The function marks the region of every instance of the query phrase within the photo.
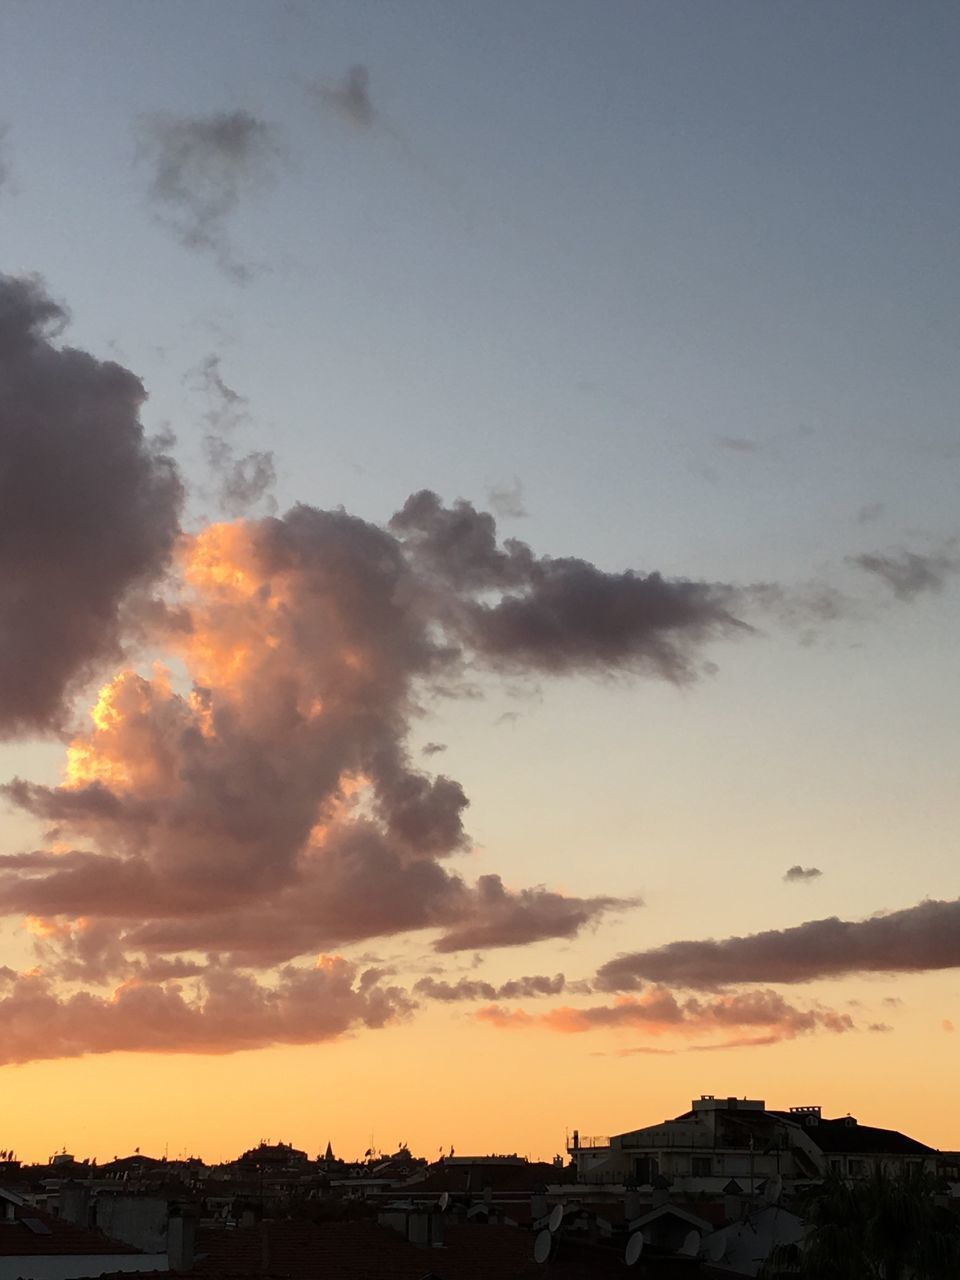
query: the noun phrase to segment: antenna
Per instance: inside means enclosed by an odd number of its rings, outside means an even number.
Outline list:
[[[764,1189],[764,1198],[769,1205],[773,1205],[777,1204],[782,1194],[783,1188],[783,1181],[781,1175],[777,1174],[767,1179]]]
[[[700,1232],[694,1229],[688,1232],[678,1252],[684,1256],[695,1257],[699,1251],[701,1237]]]
[[[559,1229],[564,1217],[564,1207],[561,1203],[554,1207],[550,1214],[548,1222],[548,1229],[551,1234],[556,1232]]]
[[[450,1201],[450,1196],[448,1191],[443,1191],[440,1196],[438,1202],[438,1207],[441,1213],[446,1211],[448,1209]]]
[[[551,1255],[553,1247],[553,1237],[549,1229],[544,1229],[538,1233],[534,1245],[534,1259],[539,1264],[543,1264],[547,1262]]]
[[[632,1266],[636,1264],[642,1254],[645,1242],[642,1232],[637,1232],[629,1237],[625,1250],[624,1259],[625,1265]]]

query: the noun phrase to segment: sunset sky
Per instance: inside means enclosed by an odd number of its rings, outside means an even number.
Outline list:
[[[368,1147],[555,1155],[569,1130],[611,1134],[680,1112],[701,1092],[813,1105],[958,1149],[960,625],[960,220],[958,6],[943,0],[460,1],[0,0],[0,782],[0,1075],[9,1106],[0,1142],[40,1161],[60,1147],[102,1159],[134,1149],[227,1159],[264,1137],[353,1158]]]

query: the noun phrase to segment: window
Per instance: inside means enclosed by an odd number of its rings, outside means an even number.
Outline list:
[[[712,1169],[712,1162],[710,1156],[692,1156],[691,1171],[693,1176],[698,1177],[707,1177],[711,1175]]]
[[[634,1164],[634,1175],[636,1182],[640,1185],[650,1184],[659,1172],[657,1156],[635,1157]]]
[[[834,1158],[830,1160],[830,1171],[837,1174],[842,1174],[842,1160],[839,1158]]]
[[[863,1160],[859,1158],[848,1158],[848,1172],[851,1177],[863,1176],[865,1172],[865,1164]]]

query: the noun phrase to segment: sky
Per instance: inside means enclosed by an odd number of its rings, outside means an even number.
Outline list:
[[[369,1147],[556,1155],[569,1132],[614,1134],[679,1113],[704,1091],[851,1114],[946,1149],[960,1147],[954,1092],[960,1014],[960,888],[957,881],[958,381],[960,14],[952,3],[873,0],[484,4],[0,0],[0,524],[0,1075],[17,1101],[3,1143],[36,1160],[62,1147],[105,1159],[133,1148],[229,1158],[263,1137],[353,1157]]]

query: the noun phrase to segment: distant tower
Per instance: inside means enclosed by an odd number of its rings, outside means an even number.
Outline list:
[[[333,1163],[335,1158],[332,1149],[331,1142],[328,1140],[324,1157],[325,1163]]]

